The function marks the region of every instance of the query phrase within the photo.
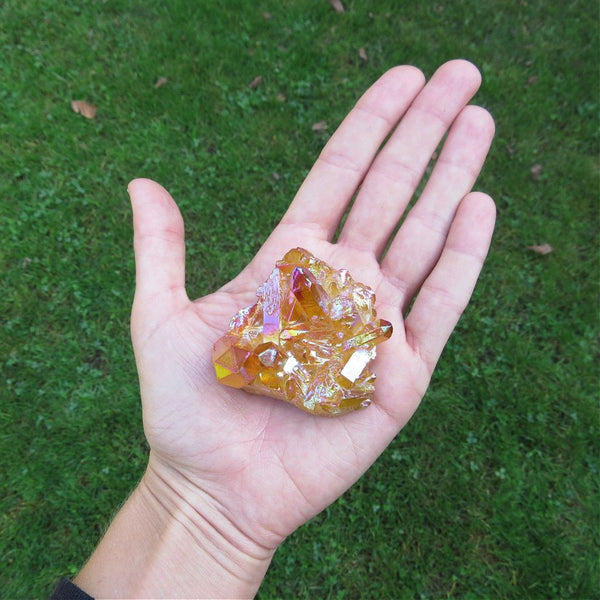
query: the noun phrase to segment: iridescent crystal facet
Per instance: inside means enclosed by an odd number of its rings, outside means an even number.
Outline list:
[[[232,318],[229,331],[215,343],[212,356],[217,378],[221,384],[255,393],[285,400],[304,410],[318,415],[335,416],[368,406],[373,398],[375,376],[367,366],[376,356],[376,345],[388,339],[392,333],[392,324],[382,319],[376,319],[375,295],[370,288],[353,280],[346,269],[336,270],[300,247],[291,250],[280,260],[267,280],[257,290],[258,303],[241,310]]]

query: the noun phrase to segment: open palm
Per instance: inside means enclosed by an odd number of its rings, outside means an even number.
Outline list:
[[[130,186],[134,215],[137,280],[132,322],[132,334],[141,384],[145,430],[151,449],[150,468],[191,504],[209,503],[249,539],[264,547],[274,547],[287,535],[334,500],[370,466],[415,411],[426,389],[439,355],[469,299],[486,254],[493,229],[495,210],[490,197],[471,191],[493,138],[493,120],[483,108],[466,106],[480,84],[479,72],[468,62],[455,60],[442,66],[425,86],[423,75],[414,67],[398,67],[387,72],[366,92],[329,141],[279,225],[242,274],[213,294],[190,302],[185,290],[183,222],[175,203],[164,189],[149,180],[135,180]],[[395,334],[379,348],[374,370],[377,375],[375,400],[369,408],[337,418],[314,417],[285,403],[217,385],[211,361],[212,344],[225,332],[232,314],[256,301],[255,292],[287,250],[300,245],[336,268],[346,267],[355,279],[372,287],[376,291],[378,315],[392,322]],[[440,141],[449,133],[422,194],[397,228]],[[356,197],[336,243],[331,242],[355,193]]]

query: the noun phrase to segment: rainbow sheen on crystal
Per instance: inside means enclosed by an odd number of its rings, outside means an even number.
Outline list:
[[[389,339],[392,334],[392,324],[382,319],[376,319],[375,295],[370,288],[353,280],[346,269],[336,270],[304,249],[296,248],[291,250],[279,261],[270,276],[257,290],[258,303],[241,310],[232,318],[229,331],[215,343],[212,357],[218,381],[224,385],[284,400],[315,415],[334,416],[367,407],[373,399],[375,376],[367,366],[376,356],[376,345]]]

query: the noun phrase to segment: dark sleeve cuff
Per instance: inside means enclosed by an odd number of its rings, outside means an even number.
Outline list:
[[[62,579],[54,591],[50,599],[51,600],[94,600],[94,598],[90,596],[70,581],[67,579]]]

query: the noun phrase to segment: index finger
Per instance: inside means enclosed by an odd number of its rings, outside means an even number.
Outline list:
[[[409,66],[399,66],[388,71],[365,92],[323,149],[282,220],[281,224],[319,223],[325,239],[331,239],[335,233],[348,204],[369,168],[380,146],[399,121],[425,83],[424,75],[417,68]]]

